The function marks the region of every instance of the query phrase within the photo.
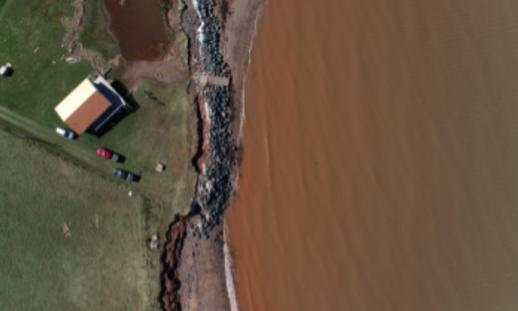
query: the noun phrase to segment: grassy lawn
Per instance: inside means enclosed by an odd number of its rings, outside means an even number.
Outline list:
[[[157,306],[154,300],[157,294],[159,269],[148,265],[149,258],[156,262],[160,252],[148,250],[145,241],[150,235],[146,227],[146,213],[149,208],[141,196],[128,197],[128,187],[113,183],[50,153],[39,144],[0,130],[0,170],[3,176],[0,180],[0,251],[0,303],[2,310],[152,310]]]
[[[190,121],[194,116],[193,108],[188,103],[186,91],[186,81],[168,86],[149,83],[140,86],[133,95],[140,106],[139,110],[124,119],[102,138],[86,135],[81,136],[79,140],[73,143],[64,141],[54,133],[54,128],[62,123],[53,109],[80,81],[94,71],[86,61],[71,65],[64,61],[65,50],[60,46],[65,31],[60,18],[74,14],[71,5],[67,1],[1,0],[5,2],[0,12],[0,63],[8,61],[14,65],[15,73],[11,78],[0,80],[0,118],[45,142],[51,143],[62,152],[82,163],[109,175],[114,167],[111,163],[105,162],[95,156],[95,148],[102,145],[124,154],[128,160],[123,167],[142,175],[142,182],[135,186],[136,190],[146,193],[154,201],[179,207],[180,203],[175,193],[189,191],[194,183],[195,175],[190,164],[191,144]],[[98,0],[86,1],[83,33],[80,38],[85,40],[85,46],[91,49],[104,47],[101,52],[105,58],[112,58],[118,51],[115,40],[106,30],[108,23]],[[154,166],[159,161],[164,162],[168,169],[162,174],[154,173]],[[164,105],[158,105],[143,94],[151,90]],[[184,211],[189,204],[181,206]]]
[[[52,108],[56,105],[56,101],[63,97],[91,71],[90,66],[85,62],[70,66],[62,58],[65,51],[61,47],[62,39],[65,32],[60,20],[64,16],[73,15],[72,7],[58,2],[49,5],[46,1],[6,0],[0,12],[0,63],[11,62],[15,68],[15,75],[10,79],[2,79],[0,83],[1,105],[6,108],[19,114],[37,121],[42,125],[51,128],[59,121]]]
[[[83,135],[76,141],[68,141],[54,133],[55,127],[62,124],[53,109],[77,84],[94,71],[86,60],[72,65],[65,62],[65,51],[61,46],[65,30],[61,22],[62,17],[74,15],[71,1],[17,0],[0,0],[0,65],[10,61],[15,69],[14,76],[0,79],[0,215],[0,310],[155,310],[159,284],[159,251],[149,251],[145,240],[155,233],[163,234],[175,213],[189,209],[193,193],[196,175],[191,165],[192,145],[191,123],[195,115],[186,93],[187,77],[180,83],[166,86],[148,81],[141,84],[133,94],[140,107],[102,137]],[[96,50],[107,60],[119,53],[115,39],[106,29],[108,22],[98,0],[86,0],[83,30],[80,36],[86,48]],[[123,154],[128,159],[124,164],[116,165],[95,155],[96,146],[105,146]],[[112,177],[111,172],[117,165],[142,175],[142,182],[130,184]],[[158,160],[168,166],[164,173],[153,172]],[[160,104],[145,95],[151,91],[159,100]],[[133,198],[128,196],[129,189],[134,193]]]

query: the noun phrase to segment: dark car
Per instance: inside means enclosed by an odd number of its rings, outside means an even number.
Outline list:
[[[113,170],[113,175],[119,178],[126,180],[126,181],[135,182],[139,181],[140,177],[134,173],[131,172],[120,168],[117,168]]]

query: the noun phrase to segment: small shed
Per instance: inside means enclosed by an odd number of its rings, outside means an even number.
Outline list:
[[[115,115],[123,108],[127,106],[126,101],[118,93],[102,76],[98,76],[95,80],[91,81],[88,77],[84,80],[54,108],[59,116],[72,130],[78,134],[89,132],[95,133]]]

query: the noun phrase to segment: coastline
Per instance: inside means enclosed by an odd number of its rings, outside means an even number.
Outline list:
[[[223,250],[224,256],[225,278],[227,293],[230,307],[230,311],[237,311],[239,310],[237,298],[236,293],[234,273],[234,267],[230,251],[228,237],[228,230],[226,224],[223,233],[224,233],[223,240],[224,238]]]
[[[234,113],[239,116],[235,121],[234,132],[235,143],[238,147],[239,152],[243,147],[243,134],[244,124],[246,120],[245,116],[246,102],[246,85],[254,44],[263,10],[268,3],[268,0],[237,0],[236,10],[238,10],[237,21],[230,19],[229,24],[237,24],[237,27],[228,27],[225,35],[226,39],[224,46],[224,54],[227,58],[230,65],[235,67],[231,69],[233,78],[233,99]],[[223,239],[225,276],[227,292],[231,311],[239,311],[239,304],[237,299],[236,288],[235,267],[233,263],[231,251],[231,244],[226,216],[224,222]],[[237,43],[238,33],[241,30],[239,26],[246,27],[244,42],[241,46],[246,48],[246,55],[241,55],[242,51],[233,54],[228,51],[235,51]],[[239,165],[240,159],[235,168],[233,190],[234,194],[239,190]],[[248,13],[248,17],[241,21],[239,19],[239,14]],[[234,200],[231,196],[230,203]],[[236,54],[242,56],[236,58]]]
[[[518,200],[513,189],[518,176],[508,173],[515,169],[516,138],[513,134],[517,92],[510,82],[514,74],[507,69],[518,64],[511,38],[517,18],[501,19],[503,8],[488,4],[473,5],[466,3],[456,9],[432,2],[416,6],[404,1],[388,7],[385,3],[341,2],[337,0],[322,6],[318,3],[287,1],[266,7],[256,40],[248,80],[246,103],[245,150],[240,169],[239,189],[227,217],[236,275],[237,297],[241,311],[256,310],[485,310],[499,307],[511,310],[516,303],[516,279],[507,273],[516,269],[516,261],[509,252],[516,249],[516,211],[508,208]]]
[[[179,218],[173,222],[167,235],[163,255],[162,291],[160,297],[163,310],[202,310],[210,306],[211,310],[238,310],[238,303],[236,299],[232,262],[225,222],[225,215],[237,188],[239,163],[238,154],[241,143],[244,118],[244,88],[254,39],[258,23],[265,1],[261,0],[237,0],[231,3],[226,0],[200,0],[196,1],[184,1],[181,22],[183,30],[189,39],[189,67],[191,75],[189,90],[192,100],[198,108],[198,150],[193,160],[198,172],[198,179],[190,214]],[[213,81],[224,81],[220,85]]]
[[[235,134],[236,144],[241,147],[243,135],[243,128],[245,120],[245,98],[247,77],[254,45],[255,39],[264,7],[268,4],[268,0],[235,0],[234,15],[228,19],[225,31],[225,41],[223,44],[223,54],[231,68],[233,89],[233,103],[236,115],[239,115],[239,120],[235,120],[238,128]]]

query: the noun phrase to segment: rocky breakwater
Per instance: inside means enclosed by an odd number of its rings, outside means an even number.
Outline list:
[[[221,223],[224,210],[228,206],[233,187],[231,178],[235,163],[235,154],[236,148],[233,143],[231,131],[232,127],[231,120],[231,94],[229,86],[213,85],[211,83],[198,86],[201,91],[198,98],[206,124],[203,138],[205,147],[203,161],[199,164],[200,172],[193,210],[199,210],[202,216],[198,225],[197,236],[207,238],[210,231],[217,225]],[[193,4],[200,21],[200,25],[197,31],[198,57],[198,70],[203,74],[213,76],[230,76],[229,67],[224,61],[220,48],[221,39],[220,35],[221,27],[218,17],[214,14],[215,0],[194,0]]]
[[[234,174],[236,163],[236,148],[232,135],[232,122],[231,91],[230,86],[223,83],[214,84],[210,82],[222,79],[207,79],[203,82],[196,78],[202,76],[216,78],[230,79],[231,73],[221,52],[221,17],[216,14],[216,0],[195,0],[186,3],[182,16],[182,26],[189,38],[189,63],[192,77],[190,89],[193,99],[198,106],[199,116],[200,149],[195,160],[199,172],[196,191],[190,215],[172,224],[164,252],[164,271],[162,275],[162,292],[161,301],[163,310],[229,310],[226,288],[223,246],[223,217],[232,195]]]

